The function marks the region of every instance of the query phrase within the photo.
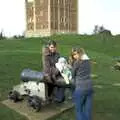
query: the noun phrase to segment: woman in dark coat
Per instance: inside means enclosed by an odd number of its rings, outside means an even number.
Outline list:
[[[60,56],[60,55],[57,51],[56,46],[56,42],[54,41],[49,41],[48,45],[46,45],[48,46],[44,48],[43,53],[43,68],[46,75],[47,73],[47,78],[49,83],[47,83],[48,89],[48,95],[49,99],[53,99],[58,102],[63,102],[64,100],[64,88],[59,86],[55,86],[55,84],[56,80],[61,79],[63,79],[61,75],[60,74],[60,73],[55,66],[55,63],[57,63]]]

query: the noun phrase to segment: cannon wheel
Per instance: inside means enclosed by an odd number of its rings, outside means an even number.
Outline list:
[[[29,96],[28,99],[28,105],[32,107],[34,109],[35,109],[36,112],[40,111],[40,110],[42,106],[42,99],[40,97],[36,96]]]
[[[21,101],[23,99],[19,92],[15,91],[10,91],[8,95],[8,97],[9,99],[14,101],[15,102]]]

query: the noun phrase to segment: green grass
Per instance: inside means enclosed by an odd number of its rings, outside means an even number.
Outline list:
[[[27,118],[25,118],[25,117],[20,115],[16,112],[10,109],[9,109],[5,106],[0,103],[0,119],[3,120],[27,120]]]
[[[62,56],[69,56],[71,48],[74,46],[79,46],[85,48],[86,51],[92,60],[96,61],[96,64],[92,64],[92,73],[98,75],[97,79],[93,79],[93,82],[95,86],[99,85],[102,87],[100,88],[95,87],[93,110],[93,116],[94,120],[118,120],[120,117],[119,111],[120,109],[120,98],[119,94],[120,88],[119,86],[113,86],[114,83],[120,83],[120,71],[116,71],[112,69],[113,64],[115,63],[114,58],[115,57],[120,56],[120,36],[113,36],[108,38],[110,39],[103,39],[99,36],[67,35],[55,35],[50,38],[46,38],[47,39],[51,39],[56,40],[59,44],[58,48]],[[32,39],[18,40],[6,40],[0,41],[0,67],[1,65],[0,74],[0,101],[7,99],[7,96],[9,91],[14,85],[19,84],[20,80],[20,75],[21,71],[25,68],[30,68],[32,69],[41,71],[42,69],[41,54],[42,42],[43,44],[45,38],[42,39],[40,38],[30,38]],[[27,119],[23,117],[14,111],[9,109],[3,105],[1,103],[0,106],[0,118],[4,118],[1,120],[25,120]],[[75,115],[74,108],[66,113],[62,114],[53,120],[73,120],[75,119]]]

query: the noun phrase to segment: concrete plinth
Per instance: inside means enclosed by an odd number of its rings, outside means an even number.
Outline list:
[[[43,106],[39,112],[35,112],[32,108],[28,106],[26,101],[19,102],[15,103],[9,100],[6,100],[2,102],[3,104],[19,113],[22,115],[26,116],[29,120],[47,120],[54,117],[55,116],[56,116],[72,108],[73,106],[72,102],[71,101],[67,101],[63,103],[55,103],[49,104],[45,106]]]

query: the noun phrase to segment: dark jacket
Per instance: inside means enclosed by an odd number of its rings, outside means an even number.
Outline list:
[[[90,64],[89,60],[84,60],[82,61],[75,61],[73,65],[72,72],[73,81],[75,85],[75,89],[86,90],[91,90],[92,88],[92,82],[90,77],[91,71]]]
[[[53,53],[51,53],[47,47],[45,49],[44,47],[43,54],[43,69],[45,73],[49,75],[51,79],[57,79],[55,77],[59,75],[60,75],[60,74],[56,67],[55,68],[55,63],[57,63],[60,56],[61,55],[57,52]]]

